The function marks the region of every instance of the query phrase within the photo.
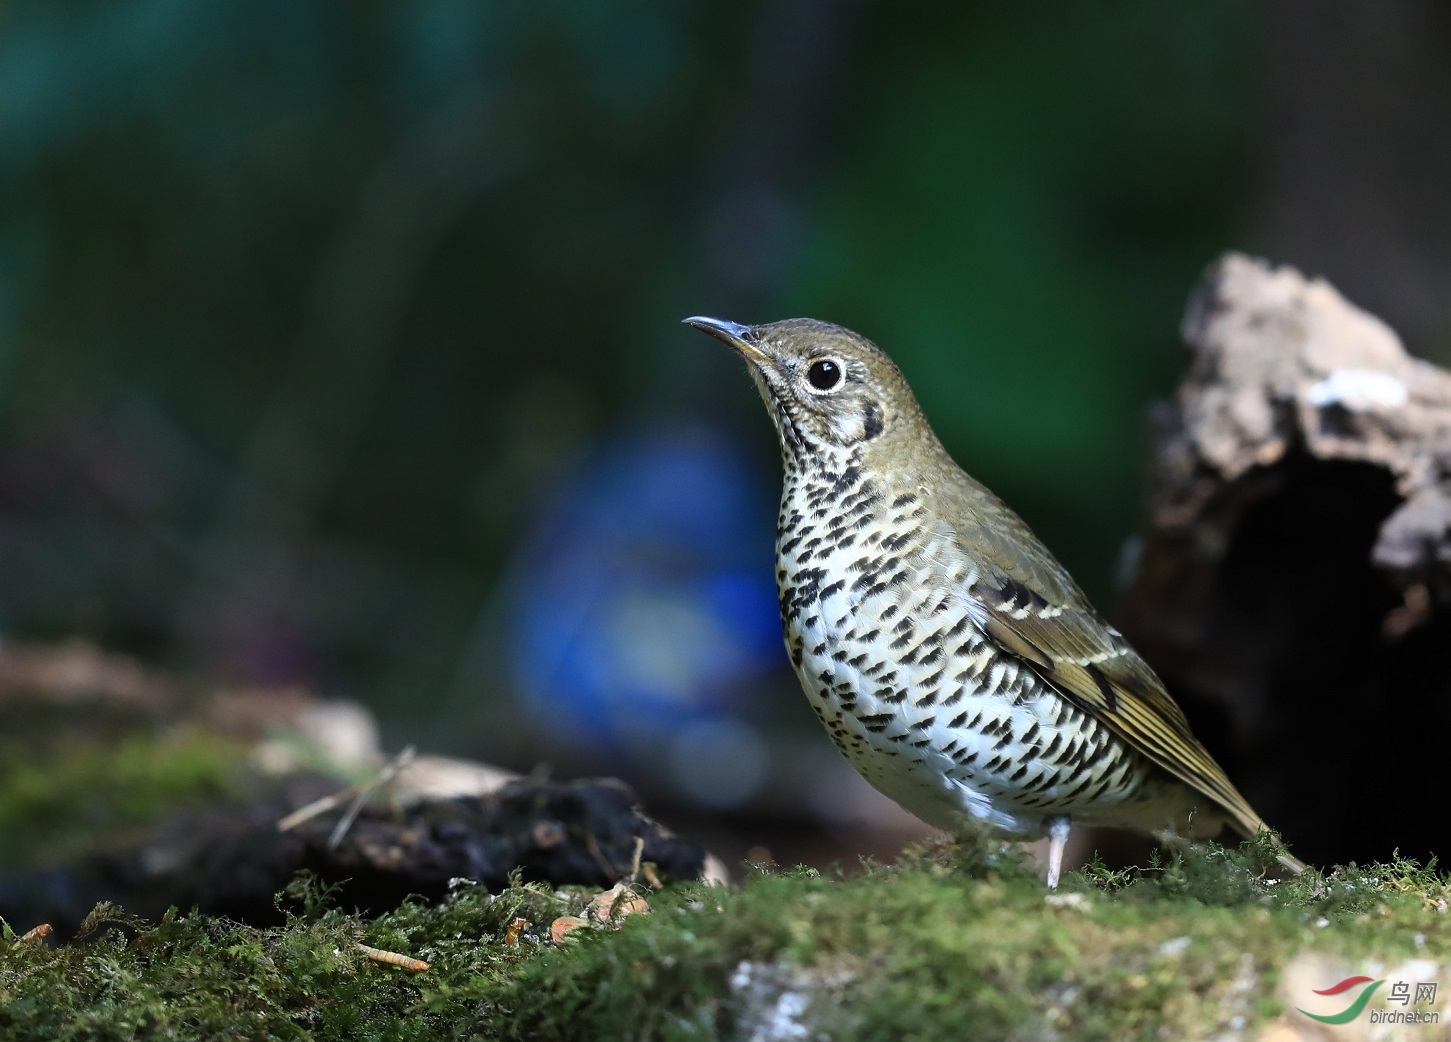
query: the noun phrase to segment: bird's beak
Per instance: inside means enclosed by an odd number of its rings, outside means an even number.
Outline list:
[[[702,331],[734,348],[749,360],[761,364],[768,364],[773,360],[754,341],[750,327],[722,319],[703,316],[695,316],[683,320],[684,323]]]

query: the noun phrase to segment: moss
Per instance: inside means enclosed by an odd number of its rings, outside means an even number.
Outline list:
[[[62,863],[94,845],[97,835],[160,817],[166,809],[201,804],[240,795],[247,744],[196,728],[179,727],[162,732],[138,731],[110,737],[71,733],[42,747],[7,745],[0,747],[0,864]]]
[[[1402,861],[1266,884],[1257,853],[1196,845],[1140,872],[1111,873],[1098,866],[1068,875],[1061,892],[1049,896],[1014,848],[985,843],[916,850],[895,867],[873,866],[847,879],[806,870],[755,872],[736,887],[681,886],[649,897],[655,913],[628,917],[621,930],[577,930],[560,946],[546,943],[555,916],[583,913],[588,892],[514,886],[495,896],[465,885],[436,908],[415,903],[368,921],[331,908],[327,889],[303,881],[292,888],[287,923],[264,931],[203,916],[170,914],[156,926],[134,923],[114,908],[98,911],[77,943],[52,950],[34,942],[0,941],[0,1038],[208,1038],[227,1032],[273,1038],[685,1039],[796,1029],[837,1039],[1057,1036],[1079,1039],[1192,1038],[1262,1025],[1280,1012],[1275,983],[1291,956],[1308,950],[1353,959],[1451,958],[1451,883],[1437,871]],[[358,942],[428,960],[433,968],[420,974],[373,962],[355,946]],[[510,945],[510,923],[528,922]]]
[[[311,906],[275,929],[257,929],[210,917],[170,913],[154,926],[141,925],[110,905],[94,911],[75,943],[51,950],[35,942],[16,942],[9,928],[0,949],[0,1037],[78,1039],[266,1037],[270,1038],[381,1039],[496,1037],[489,1025],[507,993],[512,966],[539,951],[538,937],[511,946],[503,942],[509,923],[519,916],[545,923],[573,900],[544,890],[519,887],[495,897],[471,887],[436,909],[410,905],[377,920],[365,921],[324,906],[319,887],[293,888]],[[436,967],[423,975],[372,961],[357,944],[428,958]]]
[[[1267,885],[1256,870],[1258,855],[1194,846],[1158,869],[1114,875],[1097,868],[1069,875],[1062,892],[1051,896],[1005,852],[1006,869],[983,870],[980,849],[958,858],[922,853],[896,868],[839,881],[803,871],[759,878],[733,891],[686,890],[662,917],[630,925],[620,937],[593,938],[586,951],[551,953],[520,968],[516,983],[520,998],[509,1028],[518,1038],[567,1038],[572,1017],[611,1037],[714,1037],[704,1028],[750,1012],[731,1008],[730,983],[743,964],[772,964],[815,975],[799,986],[818,1000],[799,1022],[835,1039],[993,1037],[1053,1030],[1078,1039],[1199,1037],[1217,1026],[1264,1021],[1276,1012],[1273,975],[1293,952],[1312,948],[1364,958],[1451,953],[1451,922],[1441,909],[1451,890],[1439,874],[1404,862]]]

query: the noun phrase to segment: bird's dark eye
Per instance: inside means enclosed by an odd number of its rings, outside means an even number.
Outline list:
[[[828,358],[812,361],[807,371],[807,378],[812,387],[820,391],[830,391],[840,385],[843,379],[843,368],[838,361]]]

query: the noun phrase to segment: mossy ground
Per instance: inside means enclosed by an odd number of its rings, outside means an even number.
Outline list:
[[[94,845],[98,837],[156,820],[166,812],[184,807],[246,798],[246,767],[250,744],[198,727],[184,725],[157,730],[128,730],[115,735],[66,730],[33,739],[0,741],[0,869],[65,863]]]
[[[77,942],[53,949],[7,932],[0,944],[0,1037],[62,1039],[265,1037],[283,1039],[706,1039],[722,1037],[869,1039],[1056,1037],[1080,1039],[1195,1038],[1255,1028],[1280,1014],[1276,979],[1290,958],[1311,950],[1348,965],[1420,958],[1451,962],[1451,881],[1433,870],[1402,862],[1266,884],[1256,852],[1195,845],[1158,867],[1122,874],[1093,868],[1070,874],[1052,897],[1014,848],[983,842],[912,852],[898,865],[832,878],[810,870],[754,871],[731,888],[682,885],[649,895],[654,914],[629,916],[619,930],[577,930],[560,946],[545,941],[553,918],[582,912],[588,893],[516,886],[494,896],[464,885],[437,907],[411,905],[370,920],[327,906],[327,890],[315,884],[294,885],[288,923],[264,931],[204,916],[171,914],[158,924],[136,923],[116,909],[100,909]],[[428,960],[432,968],[420,974],[371,961],[357,942]],[[510,944],[510,923],[530,922]]]
[[[1069,874],[1052,896],[1018,847],[982,840],[909,851],[899,864],[837,874],[756,868],[734,886],[676,885],[648,896],[654,913],[627,917],[620,930],[577,929],[563,945],[549,942],[553,919],[583,913],[591,892],[517,885],[497,894],[461,884],[440,904],[415,903],[370,919],[334,906],[331,889],[301,880],[280,901],[289,914],[282,925],[263,929],[184,911],[147,924],[114,907],[98,908],[76,939],[61,946],[16,938],[33,922],[9,922],[0,937],[0,1039],[263,1038],[288,1039],[862,1039],[1033,1038],[1098,1039],[1252,1037],[1288,1004],[1279,978],[1309,952],[1350,974],[1430,959],[1443,989],[1451,993],[1451,881],[1434,869],[1399,861],[1270,883],[1263,876],[1272,851],[1191,844],[1143,870],[1115,872],[1096,866]],[[0,773],[0,863],[63,862],[104,827],[126,829],[180,805],[247,799],[249,744],[181,727],[146,734],[77,736],[5,748]],[[427,960],[432,968],[420,973],[370,960],[359,943]]]

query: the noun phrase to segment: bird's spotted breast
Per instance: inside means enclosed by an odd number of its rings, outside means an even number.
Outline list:
[[[811,705],[842,753],[874,786],[930,823],[951,830],[974,818],[1020,835],[1041,835],[1048,817],[1066,813],[1091,822],[1105,806],[1118,808],[1108,816],[1122,820],[1126,803],[1156,803],[1161,795],[1151,766],[1059,694],[1024,663],[989,640],[974,619],[965,593],[976,577],[964,556],[943,553],[922,521],[926,490],[887,491],[865,477],[859,450],[828,466],[787,473],[779,518],[777,575],[783,624],[790,656]]]

